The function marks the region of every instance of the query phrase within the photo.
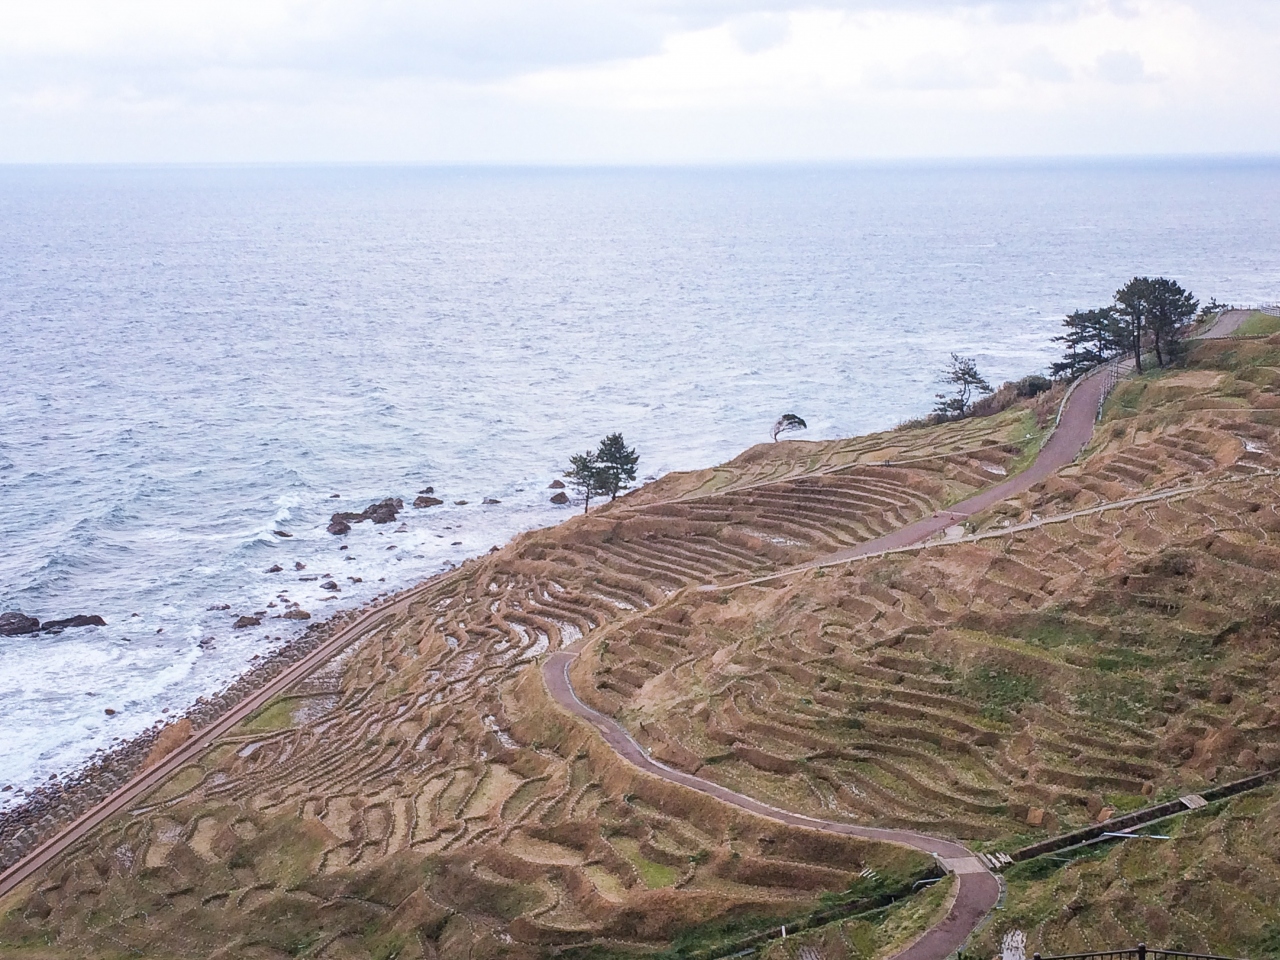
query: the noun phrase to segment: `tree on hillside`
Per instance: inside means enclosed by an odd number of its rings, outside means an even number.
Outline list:
[[[791,432],[807,429],[807,423],[799,416],[788,412],[778,419],[773,426],[771,434],[773,440],[776,442],[781,434]]]
[[[1136,372],[1142,373],[1142,353],[1144,334],[1146,333],[1148,292],[1150,281],[1144,277],[1136,277],[1116,292],[1114,313],[1116,317],[1118,337],[1123,350],[1133,354]]]
[[[1159,366],[1163,367],[1176,353],[1183,326],[1194,317],[1199,302],[1175,281],[1163,278],[1136,277],[1115,293],[1115,312],[1120,326],[1123,348],[1133,354],[1137,371],[1142,372],[1142,351],[1149,336]]]
[[[1147,301],[1148,323],[1151,330],[1158,364],[1163,366],[1177,357],[1184,327],[1194,319],[1199,305],[1198,301],[1175,281],[1162,277],[1149,280],[1147,288]]]
[[[989,383],[982,377],[977,368],[975,359],[962,357],[952,352],[949,367],[942,373],[942,382],[953,385],[956,389],[954,394],[940,393],[936,394],[938,401],[934,409],[935,415],[941,419],[962,419],[967,415],[972,394],[975,390],[982,394],[990,394],[992,389]]]
[[[1051,375],[1073,378],[1088,369],[1112,357],[1122,349],[1120,341],[1121,333],[1115,310],[1109,307],[1073,312],[1062,321],[1066,331],[1062,336],[1054,337],[1052,341],[1064,344],[1066,348],[1063,360],[1052,364]]]
[[[602,440],[595,456],[604,484],[601,492],[609,494],[611,500],[616,499],[618,492],[635,480],[639,457],[634,448],[628,448],[621,433],[612,433]]]
[[[599,461],[596,453],[588,452],[572,456],[570,469],[563,474],[570,484],[582,497],[584,502],[584,514],[587,512],[591,498],[596,495],[602,495],[608,491],[608,479]]]

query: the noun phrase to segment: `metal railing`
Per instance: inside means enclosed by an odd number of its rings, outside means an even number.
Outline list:
[[[1214,955],[1148,948],[1145,943],[1140,943],[1134,948],[1125,948],[1085,953],[1063,955],[1043,956],[1039,953],[1033,954],[1033,960],[1129,960],[1134,957],[1138,960],[1195,960],[1238,960],[1238,958],[1231,958]]]

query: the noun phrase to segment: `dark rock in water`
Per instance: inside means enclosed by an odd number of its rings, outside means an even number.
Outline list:
[[[549,489],[564,489],[565,485],[562,480],[556,479],[549,484]]]
[[[282,618],[296,620],[308,620],[312,617],[307,611],[295,608],[288,611],[282,615]]]
[[[299,561],[295,561],[294,567],[295,571],[300,571],[306,569],[306,564]]]
[[[61,620],[48,621],[41,623],[41,630],[45,632],[60,632],[65,629],[92,626],[106,626],[106,622],[99,615],[79,615]]]
[[[462,541],[454,541],[450,544],[454,546],[462,545]]]
[[[499,552],[499,548],[496,544],[490,548],[489,552],[490,554]]]
[[[280,530],[274,530],[273,532],[276,536],[284,538],[290,538],[294,535],[288,532]]]
[[[104,711],[105,715],[112,716],[116,715],[117,711],[112,708],[105,708]]]
[[[455,500],[453,504],[461,506],[469,503],[465,500]]]
[[[216,604],[208,607],[207,610],[212,611],[224,611],[230,609],[230,605],[226,604]]]
[[[443,500],[427,495],[420,495],[414,500],[413,505],[416,508],[424,508],[443,504]]]
[[[493,498],[485,497],[482,503],[486,505],[492,505],[499,504],[502,502],[500,500]]]
[[[341,495],[336,493],[331,495],[330,496],[331,499],[339,499]]]
[[[363,581],[361,577],[353,576],[348,576],[348,580],[353,583],[362,583]]]
[[[330,580],[321,584],[321,589],[327,590],[332,592],[340,589],[336,582]]]
[[[27,616],[19,611],[13,611],[0,614],[0,636],[13,636],[29,634],[37,632],[41,626],[40,621],[36,618]]]
[[[387,498],[380,502],[369,506],[361,513],[341,512],[333,514],[328,529],[331,534],[340,535],[349,532],[351,524],[369,520],[376,524],[386,524],[394,521],[399,511],[403,509],[403,500],[396,498]]]
[[[434,486],[428,486],[417,492],[420,494],[426,495],[430,495],[434,493]]]
[[[282,572],[283,568],[279,564],[275,564],[268,568],[265,572],[268,573],[275,573]]]
[[[256,616],[249,616],[245,615],[238,618],[233,625],[234,628],[239,629],[261,625],[261,620]]]
[[[550,498],[550,502],[554,504],[561,505],[567,504],[569,502],[569,498],[567,494],[562,491],[555,494]]]
[[[396,498],[389,498],[379,503],[371,506],[364,511],[366,518],[371,520],[375,524],[387,524],[395,521],[398,513],[403,507],[403,500]]]

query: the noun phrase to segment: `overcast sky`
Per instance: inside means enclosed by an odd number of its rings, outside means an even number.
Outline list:
[[[1275,0],[900,0],[541,0],[0,0],[0,161],[372,161],[526,163],[778,162],[920,157],[1280,152],[1280,3]]]

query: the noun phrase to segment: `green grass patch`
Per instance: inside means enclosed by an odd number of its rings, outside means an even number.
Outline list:
[[[653,889],[671,886],[678,880],[681,874],[677,868],[658,863],[647,858],[640,852],[639,844],[636,840],[626,837],[614,837],[611,842],[634,867],[647,887]]]
[[[250,717],[241,725],[241,729],[248,732],[270,732],[290,727],[294,725],[293,713],[297,703],[294,698],[284,698],[272,701]]]
[[[980,664],[967,674],[962,684],[962,690],[965,695],[981,704],[980,714],[986,719],[1007,722],[1009,710],[1036,698],[1040,695],[1040,684],[1034,679],[1000,666]]]
[[[1259,311],[1255,311],[1236,329],[1236,336],[1260,336],[1269,335],[1280,332],[1280,317],[1273,316]]]

